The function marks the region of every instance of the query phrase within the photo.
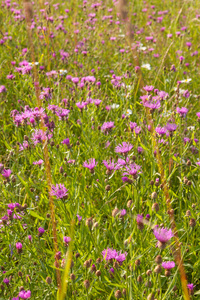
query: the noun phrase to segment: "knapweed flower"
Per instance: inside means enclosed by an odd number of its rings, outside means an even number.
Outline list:
[[[9,178],[12,172],[10,169],[6,169],[8,170],[4,169],[2,173],[2,174],[7,180]]]
[[[44,228],[40,227],[38,229],[38,236],[41,237],[44,233],[45,232]]]
[[[43,160],[41,159],[32,163],[35,165],[41,165],[43,162]]]
[[[82,219],[82,216],[79,216],[77,213],[76,217],[77,216],[79,222],[79,224]]]
[[[114,124],[114,122],[106,122],[102,125],[101,130],[101,131],[107,133],[111,131],[113,127],[114,128],[115,127]]]
[[[66,236],[65,236],[64,235],[63,240],[65,244],[65,246],[69,246],[68,245],[71,240],[71,238]]]
[[[20,253],[22,252],[22,243],[18,242],[17,241],[16,246],[17,252]]]
[[[178,112],[181,117],[185,117],[187,115],[188,111],[188,109],[184,107],[180,108],[178,107],[176,108],[177,114]]]
[[[24,291],[26,290],[21,290],[23,291],[20,291],[18,296],[22,299],[29,299],[31,296],[31,291],[30,290]]]
[[[97,164],[97,161],[96,163],[94,158],[93,158],[89,159],[89,160],[84,162],[83,165],[83,167],[85,167],[89,169],[91,173],[94,173],[94,169]]]
[[[138,229],[141,230],[144,228],[144,220],[143,215],[138,214],[136,220]]]
[[[123,173],[123,175],[129,175],[133,176],[134,179],[138,178],[137,177],[138,172],[141,168],[142,167],[134,163],[133,164],[129,164],[131,165],[125,167],[127,172]]]
[[[169,270],[175,267],[175,262],[173,261],[166,261],[168,262],[163,262],[162,265],[163,268],[167,270]]]
[[[9,280],[10,279],[6,278],[2,281],[7,285],[9,285]]]
[[[76,106],[82,111],[85,106],[87,106],[88,103],[86,102],[80,102],[76,103]]]
[[[160,249],[164,249],[166,247],[166,243],[174,236],[171,229],[168,230],[167,228],[159,228],[158,225],[154,228],[154,234],[157,240],[158,240],[158,244],[157,245]]]
[[[116,153],[120,153],[125,154],[129,152],[133,147],[134,146],[130,144],[125,142],[122,142],[122,146],[120,143],[117,147],[116,145],[115,151]]]
[[[110,159],[109,161],[103,160],[103,163],[106,168],[107,168],[107,172],[106,173],[107,175],[111,175],[114,169],[115,170],[117,165],[118,164],[114,163],[114,161]]]
[[[6,92],[7,91],[5,87],[6,86],[1,85],[0,88],[0,93]]]
[[[61,142],[64,146],[65,145],[69,146],[70,145],[69,138],[67,138],[65,139]]]
[[[52,185],[51,191],[51,195],[58,197],[56,198],[59,199],[66,199],[68,196],[68,189],[65,188],[64,184],[59,183],[61,184]]]
[[[170,132],[172,132],[176,130],[177,129],[177,125],[174,123],[166,123],[168,124],[164,127]]]
[[[195,285],[191,283],[190,283],[188,284],[187,285],[188,289],[192,291],[194,289]]]
[[[127,252],[124,253],[118,252],[114,249],[107,248],[109,249],[104,249],[102,252],[103,258],[107,261],[112,260],[110,259],[115,259],[117,261],[121,264],[126,258],[127,254]]]
[[[200,112],[197,112],[196,114],[198,118],[199,121],[200,119]]]

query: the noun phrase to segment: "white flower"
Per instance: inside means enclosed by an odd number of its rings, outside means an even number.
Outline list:
[[[116,109],[119,108],[120,105],[118,104],[113,103],[111,106],[112,109]]]
[[[62,69],[60,70],[59,71],[60,75],[63,75],[67,73],[67,70]]]
[[[148,70],[151,70],[151,68],[150,64],[146,63],[148,64],[143,64],[142,63],[141,68],[144,68]]]
[[[187,78],[187,79],[182,80],[179,82],[184,83],[189,83],[192,79],[191,78]]]
[[[194,131],[195,130],[195,126],[190,126],[186,128],[189,130]]]
[[[33,62],[28,64],[31,66],[38,65],[40,63],[38,62]]]
[[[127,109],[124,113],[127,117],[128,116],[132,114],[132,110],[131,109]]]

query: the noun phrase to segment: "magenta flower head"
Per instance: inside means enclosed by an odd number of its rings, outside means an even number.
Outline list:
[[[63,240],[65,244],[65,246],[69,246],[68,245],[71,240],[71,238],[66,236],[65,236],[64,235]]]
[[[133,148],[133,145],[130,144],[125,142],[122,142],[122,146],[120,143],[117,147],[116,145],[115,152],[117,153],[121,153],[125,155]]]
[[[2,281],[7,285],[9,285],[9,280],[10,279],[6,278]]]
[[[175,262],[173,261],[166,261],[168,262],[163,262],[162,265],[163,268],[167,270],[169,270],[175,267]]]
[[[77,216],[79,222],[79,224],[82,219],[82,216],[79,216],[77,213],[76,217]]]
[[[10,169],[6,169],[8,170],[4,169],[2,173],[2,174],[7,180],[9,178],[12,172]]]
[[[95,173],[94,172],[94,169],[97,164],[97,161],[96,163],[94,158],[90,158],[87,162],[86,160],[83,164],[83,167],[85,167],[89,169],[91,174]]]
[[[176,130],[177,129],[177,125],[174,123],[166,123],[168,124],[164,127],[170,132],[172,132]]]
[[[198,118],[198,121],[200,121],[200,112],[197,112],[196,114]]]
[[[31,296],[31,291],[29,290],[27,291],[23,290],[21,291],[20,291],[18,296],[22,299],[29,299]]]
[[[115,127],[114,124],[114,122],[106,122],[102,125],[101,130],[101,131],[107,133],[111,131],[113,127],[114,128]]]
[[[16,244],[17,253],[21,253],[22,251],[22,243],[18,242]]]
[[[59,199],[67,199],[68,195],[67,191],[68,192],[69,191],[65,188],[64,184],[56,184],[56,186],[54,185],[52,185],[51,191],[51,195],[54,196],[58,197],[56,198]]]
[[[148,92],[149,92],[153,91],[154,87],[155,86],[147,86],[143,87],[144,90]]]
[[[69,146],[70,145],[69,138],[65,138],[67,139],[64,139],[61,143],[66,145]]]
[[[192,291],[194,289],[195,285],[191,283],[190,282],[187,286],[190,291]]]
[[[138,229],[141,230],[143,230],[144,226],[144,220],[143,215],[138,214],[136,220]]]
[[[188,109],[184,107],[181,108],[177,107],[176,112],[177,110],[177,114],[178,112],[181,117],[185,117],[187,114],[188,113]]]
[[[158,248],[163,249],[166,247],[166,243],[174,236],[171,229],[168,230],[167,228],[159,228],[158,225],[154,228],[154,234],[157,240],[158,240],[158,245],[157,243]]]
[[[30,235],[28,235],[28,238],[31,243],[32,241],[32,236]]]
[[[38,229],[38,236],[41,237],[44,233],[45,232],[44,228],[40,227]]]
[[[126,258],[127,254],[127,252],[124,253],[118,252],[114,249],[107,248],[102,251],[103,258],[107,261],[113,260],[114,259],[120,263],[121,265],[122,263]]]

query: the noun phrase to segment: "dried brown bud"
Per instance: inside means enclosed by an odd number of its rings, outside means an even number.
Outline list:
[[[155,261],[157,264],[161,264],[162,262],[162,256],[161,255],[157,255],[155,259]]]
[[[90,284],[89,280],[85,280],[84,283],[85,288],[88,289],[89,289],[90,285]]]
[[[140,259],[137,259],[135,262],[136,267],[137,266],[140,266],[141,262]]]
[[[191,211],[189,210],[186,211],[186,215],[187,217],[191,216]]]
[[[52,281],[51,277],[47,276],[49,277],[46,277],[46,282],[47,284],[51,284],[52,282]]]
[[[115,298],[119,299],[122,298],[122,294],[120,290],[117,290],[115,293]]]
[[[158,274],[162,272],[162,269],[160,265],[157,265],[154,270],[154,272]]]
[[[152,206],[152,210],[155,210],[157,213],[159,210],[159,204],[158,203],[154,203]]]
[[[97,277],[101,276],[101,271],[99,270],[97,270],[95,274],[96,274]]]
[[[157,194],[158,193],[154,192],[151,194],[151,198],[155,200],[157,198]]]
[[[127,205],[127,206],[129,209],[132,205],[133,201],[132,200],[128,200]]]
[[[116,208],[112,211],[112,217],[116,217],[119,212],[119,210],[120,209]]]
[[[74,273],[72,273],[70,274],[70,278],[73,282],[74,281],[76,277]]]
[[[191,218],[189,224],[189,226],[194,227],[195,227],[196,223],[196,220],[193,218]]]
[[[137,278],[137,282],[141,283],[143,280],[141,275],[140,274]]]

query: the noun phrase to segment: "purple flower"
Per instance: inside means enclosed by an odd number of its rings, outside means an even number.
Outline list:
[[[175,262],[173,261],[166,261],[168,262],[163,262],[162,265],[163,268],[169,270],[175,267]]]
[[[162,136],[166,134],[167,133],[167,129],[165,127],[161,127],[159,126],[155,128],[156,133]]]
[[[120,153],[126,154],[126,153],[130,151],[133,147],[131,144],[124,142],[122,142],[122,146],[120,143],[117,147],[116,145],[115,152]]]
[[[68,246],[68,245],[71,240],[71,238],[66,236],[65,237],[64,235],[63,240],[66,246]]]
[[[88,103],[86,102],[80,102],[76,103],[76,106],[82,111],[85,106],[87,106]]]
[[[21,250],[22,248],[22,243],[18,242],[16,244],[16,249]]]
[[[146,86],[142,88],[147,92],[149,92],[153,91],[154,87],[155,86]]]
[[[67,198],[68,194],[67,191],[69,191],[65,188],[64,184],[59,183],[61,184],[52,185],[51,191],[51,195],[52,195],[57,197],[57,199],[63,199]]]
[[[190,283],[187,285],[188,289],[192,291],[194,289],[195,285],[191,283]]]
[[[187,115],[188,111],[188,109],[184,107],[180,108],[178,106],[176,110],[178,114],[179,113],[182,117],[185,117]]]
[[[31,291],[29,290],[27,291],[23,290],[21,291],[20,291],[18,296],[22,299],[27,299],[31,297]]]
[[[173,123],[166,123],[168,124],[164,127],[169,131],[172,132],[176,130],[177,129],[177,125]]]
[[[8,170],[4,169],[2,173],[2,174],[5,178],[9,178],[12,172],[10,169],[6,169]]]
[[[107,169],[107,170],[109,174],[107,175],[112,174],[112,171],[116,169],[116,165],[118,164],[114,163],[114,161],[110,159],[110,161],[103,160],[103,163]]]
[[[114,124],[114,122],[104,122],[104,123],[101,128],[101,131],[107,133],[111,131],[111,129],[115,127]]]
[[[4,85],[1,85],[0,88],[0,93],[6,92],[7,91]]]
[[[96,163],[94,158],[90,158],[89,160],[84,162],[83,165],[83,167],[85,167],[89,169],[91,173],[94,173],[94,169],[97,164],[98,163]]]
[[[109,272],[114,274],[114,272],[115,272],[113,268],[111,267],[109,271],[111,271]]]
[[[139,154],[143,153],[144,151],[145,150],[141,147],[138,147],[137,150]]]
[[[141,168],[142,167],[134,163],[133,164],[129,164],[131,165],[125,167],[127,172],[123,173],[123,175],[130,175],[134,177],[135,179],[137,176],[138,172]]]
[[[122,209],[120,213],[120,216],[122,216],[126,215],[127,211],[126,213],[126,209]]]
[[[41,165],[43,162],[43,160],[41,159],[38,161],[33,162],[34,165]]]
[[[9,280],[10,279],[6,278],[2,281],[7,285],[9,284]]]
[[[196,114],[198,118],[199,121],[200,118],[200,112],[197,112]]]
[[[32,236],[30,235],[28,235],[28,238],[31,243],[32,241]]]
[[[120,263],[121,263],[126,259],[127,253],[127,252],[124,253],[118,252],[114,249],[107,248],[109,249],[104,249],[102,252],[103,258],[107,261],[112,260],[110,259],[114,259]]]
[[[166,243],[167,242],[174,236],[171,229],[168,230],[167,228],[159,228],[158,225],[154,228],[154,234],[156,238],[156,239],[162,243]]]
[[[82,216],[79,216],[77,213],[76,217],[77,216],[79,222],[82,220]]]
[[[132,132],[136,126],[137,128],[137,123],[133,122],[130,122],[130,128]]]
[[[39,234],[38,232],[39,237],[41,237],[44,233],[45,232],[44,228],[40,227],[38,229]]]
[[[70,145],[69,138],[64,139],[61,143],[67,145],[67,146]]]

